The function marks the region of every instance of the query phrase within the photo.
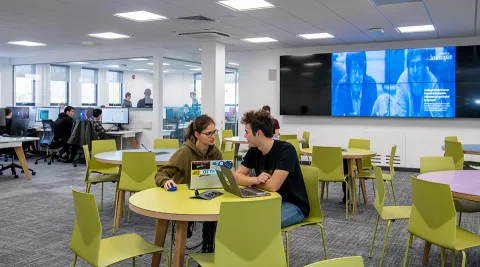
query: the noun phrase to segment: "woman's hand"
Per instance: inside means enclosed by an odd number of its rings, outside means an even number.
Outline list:
[[[172,180],[167,180],[169,181],[166,181],[164,185],[164,189],[168,191],[171,187],[177,187],[176,183]]]

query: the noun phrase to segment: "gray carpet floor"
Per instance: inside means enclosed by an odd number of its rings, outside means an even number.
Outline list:
[[[22,175],[17,179],[4,175],[0,177],[0,266],[71,266],[73,255],[69,249],[69,243],[74,217],[73,201],[71,195],[71,187],[81,190],[86,189],[83,182],[84,164],[75,168],[68,164],[57,162],[50,166],[42,162],[37,166],[29,159],[29,167],[34,168],[38,174],[27,182]],[[329,258],[358,255],[363,256],[366,266],[378,266],[382,247],[386,223],[381,221],[372,259],[368,257],[368,253],[376,218],[376,213],[373,206],[373,194],[370,182],[367,183],[369,204],[360,206],[358,214],[351,216],[349,221],[345,220],[345,206],[339,203],[342,196],[340,184],[330,185],[329,200],[321,202],[325,219],[324,224]],[[305,227],[292,232],[290,248],[291,254],[291,267],[302,266],[324,259],[320,233],[316,227]],[[408,234],[406,221],[396,221],[391,225],[384,266],[402,266]],[[136,232],[149,241],[153,241],[155,220],[132,213],[131,222],[122,224],[117,234]],[[111,237],[113,217],[114,184],[105,184],[104,209],[100,213],[103,230],[103,237]],[[416,173],[397,172],[395,179],[397,200],[399,205],[411,205],[411,190],[409,178]],[[415,239],[409,253],[408,266],[420,266],[423,249],[423,241]],[[461,225],[470,231],[480,234],[480,214],[465,214]],[[467,266],[480,266],[480,248],[467,250]],[[440,249],[433,245],[428,266],[440,266]],[[187,246],[193,246],[200,241],[201,227],[197,226],[194,236],[187,240]],[[137,259],[137,266],[150,266],[151,256],[147,255]],[[92,191],[99,199],[101,186],[92,186]],[[120,263],[114,266],[131,266],[131,261]],[[79,259],[76,266],[88,266],[83,260]],[[447,266],[451,266],[451,253],[448,253]],[[460,266],[460,258],[458,254],[456,266]]]

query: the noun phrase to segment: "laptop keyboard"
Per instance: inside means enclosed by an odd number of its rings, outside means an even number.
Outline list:
[[[261,193],[265,193],[262,191],[257,189],[247,188],[243,188],[242,187],[241,192],[244,197],[249,197],[256,196]]]

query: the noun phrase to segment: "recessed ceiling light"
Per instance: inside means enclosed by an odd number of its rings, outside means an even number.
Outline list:
[[[203,49],[199,48],[200,51],[203,51],[201,50]]]
[[[116,39],[131,38],[131,37],[126,35],[114,33],[112,32],[105,32],[103,33],[99,33],[89,34],[88,36],[105,39]]]
[[[150,62],[146,64],[150,65],[154,65],[154,63],[152,62]],[[164,62],[164,64],[165,64],[165,63]]]
[[[139,69],[135,69],[135,71],[146,71],[149,69],[145,69],[141,68]]]
[[[117,65],[107,65],[107,67],[112,68],[118,68],[121,66]]]
[[[266,1],[262,0],[225,0],[227,1],[222,1],[216,2],[219,4],[234,10],[239,11],[255,10],[256,9],[274,8],[275,6],[272,4]]]
[[[398,27],[397,30],[402,33],[406,33],[421,32],[426,32],[435,31],[435,29],[433,25],[422,25],[418,26],[414,26],[402,27]]]
[[[328,33],[314,33],[310,34],[303,34],[297,35],[300,37],[306,39],[321,39],[330,38],[334,38],[334,36]]]
[[[167,63],[163,63],[164,66],[169,66],[171,64]]]
[[[146,11],[133,11],[135,12],[130,12],[120,13],[114,14],[114,16],[139,22],[153,21],[158,20],[164,20],[169,18],[163,16]]]
[[[268,37],[259,37],[257,38],[251,38],[241,39],[244,41],[254,43],[261,43],[274,42],[278,42],[278,41],[272,38]]]
[[[69,64],[83,65],[90,64],[88,62],[70,62]]]
[[[187,67],[197,68],[200,66],[190,65],[184,65]]]
[[[201,71],[201,68],[195,68],[193,69],[189,69],[192,71]]]
[[[137,61],[147,61],[151,59],[145,58],[132,58],[128,60]]]
[[[27,46],[31,47],[38,46],[46,46],[46,44],[34,42],[26,41],[11,41],[13,42],[8,42],[8,44],[18,45],[23,46]]]
[[[238,66],[240,64],[233,62],[228,62],[229,66],[230,65]]]

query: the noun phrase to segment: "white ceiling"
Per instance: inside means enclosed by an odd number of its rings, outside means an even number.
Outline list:
[[[199,53],[200,42],[189,37],[178,36],[179,32],[213,29],[223,31],[235,37],[220,40],[225,43],[227,51],[234,52],[248,50],[269,49],[370,42],[477,36],[480,31],[480,23],[477,19],[477,14],[480,7],[477,0],[423,0],[422,2],[377,6],[369,0],[267,0],[277,8],[238,12],[216,4],[216,0],[14,0],[0,0],[0,57],[26,57],[64,52],[87,51],[94,48],[80,45],[85,41],[94,41],[100,47],[113,50],[160,47],[181,52]],[[114,17],[114,13],[133,11],[145,10],[165,16],[171,19],[141,23]],[[437,31],[428,33],[399,34],[394,27],[416,25],[433,23]],[[115,32],[134,36],[133,38],[118,40],[105,40],[88,37],[87,34],[107,31]],[[336,39],[312,40],[304,40],[295,35],[316,32],[327,32],[334,35]],[[278,39],[279,43],[255,44],[243,42],[241,38],[266,36]],[[49,44],[44,47],[22,47],[6,44],[19,39]],[[215,22],[182,21],[175,18],[195,15],[202,15],[217,21]],[[383,28],[385,32],[381,35],[370,34],[368,28]]]

